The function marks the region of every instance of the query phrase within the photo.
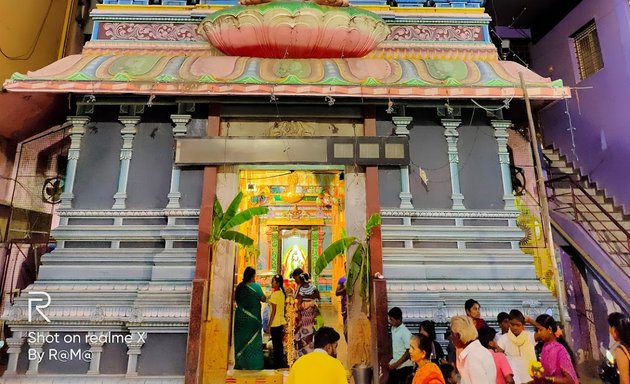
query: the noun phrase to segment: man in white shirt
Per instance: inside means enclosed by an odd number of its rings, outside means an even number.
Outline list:
[[[456,316],[451,319],[451,338],[456,348],[463,348],[457,358],[457,367],[461,376],[461,380],[460,384],[496,384],[496,367],[491,353],[485,348],[481,344],[477,339],[478,333],[472,320],[466,316]]]
[[[413,373],[413,365],[409,357],[409,347],[412,334],[402,322],[402,312],[400,308],[394,307],[388,311],[388,321],[391,327],[393,357],[389,364],[389,377],[388,384],[404,384],[408,376]]]

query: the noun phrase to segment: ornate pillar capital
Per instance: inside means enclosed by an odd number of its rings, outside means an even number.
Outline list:
[[[394,116],[393,115],[392,120],[396,127],[395,130],[395,134],[398,135],[409,135],[409,130],[408,126],[410,125],[413,120],[413,117],[403,116]]]

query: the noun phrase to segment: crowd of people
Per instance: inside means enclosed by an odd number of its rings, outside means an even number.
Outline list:
[[[414,335],[402,321],[402,311],[396,307],[389,310],[388,316],[391,327],[393,357],[390,363],[389,384],[510,384],[576,384],[580,382],[576,369],[576,361],[573,353],[562,334],[561,328],[555,319],[546,313],[532,319],[515,308],[508,313],[502,311],[497,317],[498,331],[488,326],[480,314],[480,304],[471,298],[464,305],[466,316],[454,316],[450,322],[450,328],[445,336],[449,342],[446,355],[435,339],[435,323],[425,320],[419,325],[418,334]],[[630,362],[630,320],[627,315],[616,312],[611,314],[608,319],[611,338],[616,343],[611,347],[614,357],[614,368],[608,378],[602,378],[606,384],[630,384],[629,366]],[[526,325],[533,326],[534,332],[527,330]]]
[[[404,323],[402,309],[395,307],[388,310],[393,356],[389,364],[389,384],[541,384],[579,384],[574,354],[562,335],[561,327],[551,315],[543,314],[533,319],[516,309],[497,314],[498,331],[491,327],[481,318],[480,303],[470,298],[464,305],[465,315],[453,317],[445,337],[449,343],[446,354],[437,340],[435,322],[426,320],[420,323],[417,334],[413,334]],[[289,383],[324,382],[334,384],[347,382],[345,368],[335,356],[340,335],[335,330],[318,322],[320,315],[317,303],[319,293],[308,274],[298,268],[291,273],[297,286],[291,296],[297,301],[293,340],[296,360],[289,374]],[[272,280],[273,292],[268,298],[255,280],[256,271],[248,266],[235,292],[236,307],[235,318],[235,369],[263,370],[261,303],[268,302],[270,307],[269,320],[264,330],[271,335],[273,350],[273,367],[277,369],[287,367],[283,345],[286,324],[285,307],[287,296],[282,275],[275,275]],[[608,319],[611,339],[616,343],[610,348],[614,357],[612,370],[604,381],[611,384],[630,384],[630,320],[627,315],[615,312]],[[345,293],[345,281],[341,281],[336,294]],[[527,330],[526,325],[533,327],[534,332]],[[344,333],[347,319],[344,315]]]

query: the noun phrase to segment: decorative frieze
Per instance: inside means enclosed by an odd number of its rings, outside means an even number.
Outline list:
[[[145,41],[204,41],[203,37],[199,36],[196,31],[197,25],[185,23],[161,23],[157,24],[145,23],[123,22],[107,22],[100,24],[98,31],[98,40],[105,40]]]
[[[520,212],[490,211],[468,210],[457,211],[447,210],[399,210],[385,209],[381,211],[381,217],[405,217],[428,218],[451,218],[474,219],[516,219]]]
[[[386,41],[475,41],[484,42],[483,30],[481,26],[451,25],[396,25],[391,27],[391,32]]]

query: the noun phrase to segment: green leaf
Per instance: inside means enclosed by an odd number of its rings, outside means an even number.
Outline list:
[[[314,275],[317,276],[327,267],[334,258],[346,252],[349,246],[355,242],[357,238],[351,237],[347,237],[336,241],[329,245],[318,257],[315,264],[314,269]]]
[[[221,229],[230,229],[233,227],[224,227],[235,215],[238,211],[243,195],[243,193],[239,191],[239,192],[234,198],[227,209],[223,215],[220,225]]]
[[[347,290],[349,295],[352,295],[354,291],[354,286],[356,282],[360,277],[362,270],[361,270],[364,248],[360,243],[354,250],[348,270],[347,285]]]
[[[211,235],[210,234],[209,243],[214,244],[219,240],[220,236],[221,228],[220,223],[223,216],[223,210],[218,198],[215,197],[213,208],[213,215]]]
[[[239,213],[229,220],[226,224],[222,226],[224,230],[231,229],[252,219],[256,216],[264,215],[268,213],[269,211],[268,207],[264,207],[253,207]]]
[[[244,247],[247,247],[253,245],[253,239],[239,232],[230,230],[226,230],[228,231],[223,231],[221,234],[221,238],[226,240],[230,240]]]
[[[368,241],[371,236],[373,228],[377,227],[381,225],[381,217],[379,213],[375,213],[370,216],[366,225],[366,241],[367,239]]]

